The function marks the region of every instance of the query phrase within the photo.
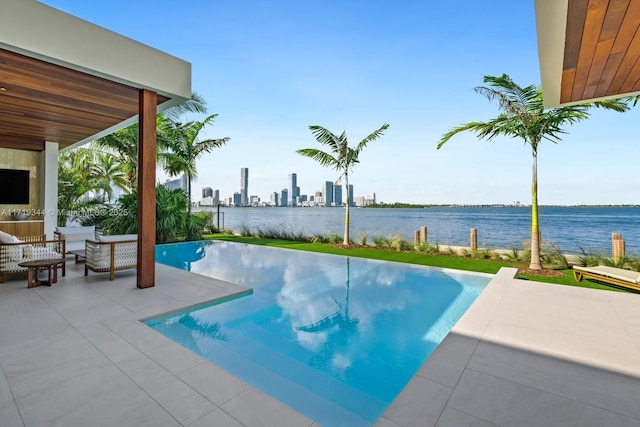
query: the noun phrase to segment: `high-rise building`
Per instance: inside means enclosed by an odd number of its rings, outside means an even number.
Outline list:
[[[233,204],[236,208],[237,207],[243,206],[242,203],[241,193],[235,192],[233,195]]]
[[[187,175],[182,174],[179,178],[171,180],[167,179],[163,185],[168,189],[171,190],[177,189],[181,189],[186,192],[187,192],[188,188],[188,180],[186,176]]]
[[[343,206],[342,185],[334,185],[333,189],[334,191],[334,195],[333,200],[334,206]]]
[[[213,197],[213,191],[211,187],[203,187],[202,190],[202,197],[203,199],[207,197]]]
[[[248,188],[249,168],[241,168],[241,184],[240,189],[241,199],[240,206],[249,206],[248,193]]]
[[[316,191],[315,194],[315,200],[316,204],[320,204],[323,203],[323,193],[319,191]]]
[[[216,207],[219,205],[220,205],[220,194],[219,190],[214,190],[213,195],[213,206]]]
[[[270,201],[271,205],[276,207],[279,206],[279,195],[277,192],[273,192],[272,194],[271,192]]]
[[[353,185],[350,184],[348,187],[348,192],[347,201],[349,204],[349,206],[355,206],[354,197],[354,190]]]
[[[290,174],[289,175],[289,198],[290,198],[289,202],[289,206],[296,206],[298,195],[299,197],[299,188],[297,185],[297,177],[296,173],[292,173]]]
[[[326,181],[324,185],[323,193],[324,195],[324,203],[326,207],[329,207],[333,205],[333,190],[334,186],[332,181]]]
[[[367,195],[365,199],[365,205],[369,206],[370,205],[375,205],[376,203],[376,197],[375,193],[371,193],[373,194],[367,194]]]
[[[288,199],[288,189],[285,188],[281,190],[280,206],[287,207],[288,205],[289,200]]]

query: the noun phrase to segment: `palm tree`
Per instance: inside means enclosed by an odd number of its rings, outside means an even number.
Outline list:
[[[538,148],[543,138],[557,144],[561,140],[560,135],[566,133],[562,128],[564,125],[576,123],[589,118],[589,108],[598,107],[623,112],[628,110],[627,100],[608,100],[554,108],[544,111],[542,89],[532,85],[523,88],[517,85],[507,74],[500,76],[485,76],[483,81],[489,85],[474,88],[477,93],[485,96],[490,102],[496,100],[501,111],[497,118],[484,122],[470,122],[455,127],[442,136],[437,147],[439,149],[456,134],[465,131],[471,131],[481,139],[491,140],[500,135],[522,139],[531,149],[533,158],[532,177],[532,191],[531,254],[530,269],[538,270],[542,268],[540,257],[540,233],[538,220],[537,161]]]
[[[134,125],[118,130],[93,142],[93,145],[98,149],[110,154],[116,158],[122,169],[124,174],[124,179],[127,183],[126,191],[131,192],[137,188],[137,170],[138,148],[138,124]]]
[[[118,161],[114,155],[104,152],[96,152],[91,172],[96,178],[103,189],[103,195],[102,193],[103,202],[111,202],[113,198],[113,188],[119,188],[124,191],[130,191],[128,182],[125,176],[124,168]]]
[[[164,120],[162,128],[159,138],[164,146],[170,150],[161,154],[161,160],[167,173],[171,176],[174,176],[184,172],[187,178],[187,208],[188,212],[187,219],[191,218],[191,184],[193,179],[197,178],[196,160],[204,154],[209,152],[226,144],[231,139],[227,137],[216,139],[210,139],[200,140],[198,137],[202,129],[213,122],[218,114],[214,114],[207,117],[202,121],[193,121],[182,124],[171,120]]]
[[[347,137],[344,131],[340,136],[336,136],[328,130],[320,126],[309,126],[309,128],[316,139],[320,144],[330,147],[330,154],[321,150],[312,148],[301,149],[296,151],[300,155],[311,158],[317,161],[320,165],[333,168],[342,173],[335,183],[340,182],[341,178],[344,177],[347,196],[346,201],[345,223],[343,244],[348,245],[350,241],[349,236],[349,216],[350,206],[352,202],[349,198],[349,185],[348,174],[359,161],[358,156],[368,143],[377,139],[382,136],[384,132],[389,127],[388,123],[384,125],[359,142],[355,148],[349,147]]]
[[[79,148],[71,151],[60,153],[58,161],[58,211],[57,224],[61,226],[66,225],[68,219],[76,219],[82,216],[85,211],[100,204],[102,199],[95,197],[90,197],[92,193],[104,192],[108,187],[95,172],[93,168],[95,153],[92,149]]]
[[[96,147],[115,156],[124,170],[125,178],[128,183],[128,192],[134,191],[137,187],[138,138],[139,133],[138,123],[125,128],[121,129],[99,139],[93,142]],[[167,121],[172,121],[177,122],[180,116],[186,113],[207,113],[206,102],[201,96],[194,92],[190,99],[179,105],[172,107],[157,115],[157,129],[158,141],[157,150],[159,154],[164,148],[162,144],[163,139],[161,135],[166,125]]]

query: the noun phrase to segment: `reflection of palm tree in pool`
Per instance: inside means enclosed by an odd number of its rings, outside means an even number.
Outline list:
[[[211,245],[214,242],[206,241],[198,242],[196,248],[193,252],[189,252],[183,259],[184,265],[183,269],[187,271],[191,271],[192,264],[201,260],[205,257],[206,253],[206,247]]]
[[[346,263],[345,302],[343,304],[334,297],[332,297],[338,308],[335,312],[327,315],[306,325],[298,326],[296,329],[303,332],[314,333],[326,332],[329,336],[322,347],[315,353],[310,362],[311,366],[322,365],[331,359],[339,350],[347,347],[350,336],[357,333],[357,326],[360,320],[355,317],[352,318],[349,311],[350,291],[350,259],[346,256]]]
[[[211,323],[204,322],[194,316],[190,313],[187,313],[179,318],[178,322],[188,328],[189,330],[197,332],[202,335],[211,338],[222,341],[229,341],[230,338],[221,332],[221,325],[219,322]]]

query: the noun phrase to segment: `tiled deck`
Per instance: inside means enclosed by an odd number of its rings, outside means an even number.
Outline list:
[[[139,319],[247,290],[236,285],[157,265],[156,287],[144,290],[135,289],[135,271],[117,273],[115,282],[109,282],[107,273],[83,276],[83,268],[69,258],[67,276],[52,287],[26,289],[26,278],[10,279],[0,286],[0,426],[7,426],[304,426],[316,425],[310,420],[140,323]],[[512,280],[514,269],[502,269],[379,422],[377,426],[640,426],[640,296]]]

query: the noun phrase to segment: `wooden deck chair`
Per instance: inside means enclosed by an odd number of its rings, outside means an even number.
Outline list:
[[[584,278],[591,279],[607,284],[616,286],[640,292],[640,272],[637,272],[619,268],[604,266],[587,267],[573,266],[575,281],[580,281]]]

